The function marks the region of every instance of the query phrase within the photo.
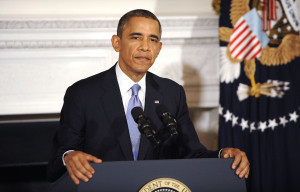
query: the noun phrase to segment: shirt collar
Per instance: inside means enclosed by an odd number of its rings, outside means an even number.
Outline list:
[[[129,91],[129,90],[136,82],[132,81],[121,69],[119,65],[119,63],[117,63],[116,68],[115,67],[116,71],[117,80],[119,85],[120,91],[122,96]],[[141,92],[145,93],[146,87],[146,75],[144,75],[142,79],[138,82],[137,83],[139,84],[141,88],[140,91],[143,91]]]

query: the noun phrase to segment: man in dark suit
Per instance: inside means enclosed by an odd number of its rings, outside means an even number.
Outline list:
[[[113,35],[111,40],[113,48],[119,53],[118,63],[108,70],[77,82],[67,89],[64,99],[64,103],[61,113],[60,127],[55,135],[53,151],[48,167],[48,176],[51,181],[55,181],[59,177],[67,170],[75,183],[79,185],[79,180],[87,182],[95,172],[89,162],[99,163],[106,161],[143,160],[157,159],[153,145],[143,134],[136,133],[137,125],[131,125],[128,119],[130,114],[127,110],[132,104],[130,100],[134,97],[152,122],[153,129],[159,131],[163,126],[155,111],[158,103],[164,104],[177,121],[179,134],[175,141],[170,143],[161,158],[193,158],[210,157],[235,158],[232,167],[237,168],[236,173],[240,177],[248,177],[249,171],[249,162],[244,152],[233,148],[225,148],[219,151],[209,151],[200,143],[189,115],[185,94],[183,87],[168,79],[162,78],[148,72],[158,55],[162,46],[161,39],[161,26],[159,21],[153,13],[145,10],[134,10],[125,14],[119,21],[117,35]],[[138,87],[136,95],[132,94],[135,90],[131,87]]]

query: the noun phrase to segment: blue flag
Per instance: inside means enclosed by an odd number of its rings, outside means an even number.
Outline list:
[[[296,3],[292,0],[270,0],[277,5],[268,8],[269,4],[259,0],[222,0],[220,4],[219,32],[220,44],[220,95],[219,118],[219,144],[221,148],[228,147],[238,148],[246,152],[250,162],[250,177],[246,180],[248,192],[284,192],[289,191],[293,192],[300,191],[299,175],[300,171],[300,50],[299,21],[297,17]],[[271,13],[276,16],[270,18],[263,16]],[[265,29],[264,25],[269,27]]]

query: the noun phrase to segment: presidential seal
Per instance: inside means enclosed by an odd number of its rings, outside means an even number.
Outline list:
[[[186,185],[179,181],[171,178],[157,178],[159,179],[155,179],[145,184],[139,191],[140,192],[191,192],[191,191]]]

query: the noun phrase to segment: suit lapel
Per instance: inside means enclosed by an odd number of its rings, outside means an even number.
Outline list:
[[[159,88],[160,87],[158,83],[154,80],[153,75],[152,73],[148,72],[147,71],[146,82],[146,91],[145,104],[144,111],[147,117],[151,120],[152,124],[152,128],[156,129],[154,125],[157,125],[157,122],[158,118],[156,114],[156,109],[157,103],[154,101],[158,101],[161,102],[163,98]],[[150,145],[152,145],[148,139],[143,135],[141,135],[141,139],[140,144],[138,159],[140,160],[144,159],[146,155]]]
[[[117,80],[115,70],[115,66],[111,68],[111,69],[107,71],[107,74],[103,81],[102,87],[104,92],[101,99],[102,105],[103,106],[112,129],[116,136],[118,140],[121,149],[124,155],[127,160],[133,160],[132,150],[129,133],[125,114],[122,99]]]

